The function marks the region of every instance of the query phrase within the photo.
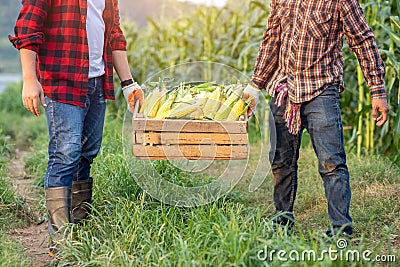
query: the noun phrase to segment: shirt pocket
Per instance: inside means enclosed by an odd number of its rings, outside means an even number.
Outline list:
[[[314,11],[310,16],[308,23],[307,31],[309,35],[317,39],[325,38],[329,35],[332,25],[332,13],[326,12]]]
[[[282,35],[286,35],[290,30],[292,26],[293,18],[292,16],[293,14],[289,8],[283,8],[280,12],[280,24]]]

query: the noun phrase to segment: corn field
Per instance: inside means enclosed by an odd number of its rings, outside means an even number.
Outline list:
[[[166,68],[184,62],[199,61],[211,61],[226,64],[250,76],[252,72],[258,48],[262,38],[269,11],[269,1],[251,1],[247,0],[240,3],[234,1],[225,8],[201,7],[189,12],[182,11],[180,15],[172,19],[164,20],[155,20],[150,18],[147,26],[139,29],[135,24],[123,21],[125,34],[128,42],[128,56],[135,79],[142,82],[155,73]],[[341,95],[342,115],[348,149],[354,151],[359,155],[364,154],[381,154],[388,155],[396,162],[400,162],[400,132],[399,97],[400,85],[399,81],[400,73],[400,0],[380,1],[382,0],[370,1],[362,0],[361,3],[370,26],[374,30],[380,52],[386,67],[386,88],[390,111],[389,122],[382,128],[375,127],[371,115],[371,97],[356,59],[345,44],[343,52],[345,56],[345,68],[344,72],[345,92]],[[120,92],[117,92],[117,101],[112,108],[117,112],[123,100]]]

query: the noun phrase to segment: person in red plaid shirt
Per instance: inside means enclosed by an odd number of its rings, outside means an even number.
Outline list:
[[[306,128],[310,135],[314,150],[318,158],[318,169],[324,183],[325,193],[328,203],[328,214],[332,224],[327,232],[328,236],[345,234],[352,235],[352,219],[349,212],[351,193],[348,168],[346,162],[339,102],[339,93],[344,90],[343,79],[343,58],[342,51],[344,35],[346,37],[349,47],[356,56],[360,64],[372,97],[372,115],[379,127],[387,121],[388,108],[384,86],[385,69],[381,59],[373,32],[368,25],[358,0],[335,0],[331,1],[313,0],[272,0],[270,12],[263,41],[260,46],[251,81],[245,90],[245,96],[258,100],[259,89],[266,89],[271,97],[270,108],[274,120],[270,128],[276,129],[276,139],[271,139],[272,147],[276,146],[270,155],[274,181],[274,202],[277,214],[274,220],[274,225],[292,228],[294,220],[293,212],[298,180],[297,174],[299,153],[302,131]],[[253,101],[251,112],[255,110],[256,101]]]
[[[46,202],[48,213],[48,227],[51,238],[50,252],[53,256],[58,241],[63,237],[65,223],[76,223],[86,218],[92,198],[92,190],[93,180],[90,175],[91,164],[97,155],[101,145],[106,105],[105,99],[114,99],[113,66],[120,78],[124,95],[134,103],[143,102],[143,94],[139,85],[133,81],[126,55],[126,41],[120,27],[120,20],[117,0],[77,0],[59,1],[37,0],[22,0],[22,7],[14,29],[16,35],[8,37],[13,45],[20,50],[23,78],[22,100],[25,107],[36,116],[40,116],[39,103],[45,108],[50,140],[48,149],[49,159],[45,180]]]

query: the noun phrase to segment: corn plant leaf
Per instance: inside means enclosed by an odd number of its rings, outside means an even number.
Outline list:
[[[398,151],[400,148],[400,113],[398,112],[397,112],[395,121],[394,126],[394,143]],[[400,103],[398,106],[399,109],[400,105]]]
[[[400,17],[400,0],[397,0],[397,12]]]
[[[390,36],[396,44],[398,46],[400,46],[400,34],[399,34],[395,32],[389,27],[380,23],[379,22],[380,27],[382,27]]]
[[[264,12],[268,12],[267,6],[261,2],[257,1],[251,1],[251,5],[254,5],[262,9]]]
[[[392,24],[396,26],[397,26],[397,27],[400,31],[400,21],[399,16],[391,16],[390,19]]]

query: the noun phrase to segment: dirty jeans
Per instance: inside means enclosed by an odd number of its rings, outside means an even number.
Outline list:
[[[343,132],[340,111],[338,90],[336,86],[330,86],[323,93],[312,100],[301,105],[301,117],[302,127],[298,135],[294,135],[290,134],[282,117],[285,111],[285,104],[279,107],[274,103],[276,98],[272,98],[270,106],[274,121],[276,129],[276,141],[271,139],[271,142],[276,142],[276,149],[271,152],[270,158],[273,159],[271,164],[274,177],[274,202],[277,213],[283,212],[288,214],[290,220],[294,220],[293,212],[298,182],[298,162],[302,131],[305,129],[309,132],[313,147],[318,159],[318,170],[322,179],[324,184],[325,194],[328,204],[328,214],[334,229],[344,227],[344,232],[352,234],[352,220],[349,213],[351,194],[348,169],[346,163],[346,157],[344,147]]]
[[[101,146],[106,105],[103,94],[103,81],[102,77],[89,79],[88,88],[88,93],[85,107],[81,107],[58,102],[46,97],[46,102],[47,106],[45,111],[47,120],[49,135],[49,140],[48,151],[49,157],[44,186],[46,188],[68,186],[72,186],[72,181],[90,179],[90,170],[93,160],[97,155]]]

